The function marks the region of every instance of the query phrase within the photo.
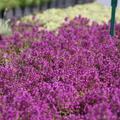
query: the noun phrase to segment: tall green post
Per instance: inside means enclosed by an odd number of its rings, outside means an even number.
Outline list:
[[[112,10],[111,17],[111,21],[110,32],[111,36],[114,36],[114,30],[115,20],[115,16],[117,4],[118,0],[112,0],[111,2]]]

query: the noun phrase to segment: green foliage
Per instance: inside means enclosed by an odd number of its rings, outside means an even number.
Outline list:
[[[63,116],[69,115],[69,113],[67,111],[63,110],[64,111],[60,111],[60,115]]]
[[[7,9],[5,8],[9,9],[14,8],[20,6],[20,7],[32,5],[38,5],[45,2],[49,2],[51,0],[0,0],[0,10]]]
[[[0,10],[2,10],[6,8],[8,9],[13,8],[19,6],[19,1],[22,1],[20,0],[0,0]]]

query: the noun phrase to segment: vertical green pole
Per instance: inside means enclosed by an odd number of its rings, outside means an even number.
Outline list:
[[[114,36],[114,29],[115,19],[115,15],[116,11],[117,3],[118,0],[112,0],[111,3],[112,8],[111,19],[111,23],[110,32],[111,36]]]

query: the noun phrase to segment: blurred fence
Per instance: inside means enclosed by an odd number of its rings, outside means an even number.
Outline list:
[[[14,17],[18,18],[18,19],[22,17],[23,16],[29,15],[30,14],[34,14],[40,11],[43,11],[47,9],[54,8],[64,8],[78,4],[83,4],[93,2],[96,0],[52,0],[51,2],[40,4],[42,5],[36,6],[28,6],[24,7],[16,8],[11,9],[5,12],[5,10],[0,11],[0,18],[5,19],[12,19]]]

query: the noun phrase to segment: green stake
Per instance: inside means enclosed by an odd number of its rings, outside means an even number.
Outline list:
[[[118,0],[112,0],[111,2],[112,10],[111,19],[111,23],[110,32],[111,36],[114,36],[114,30],[115,18],[116,9]]]

